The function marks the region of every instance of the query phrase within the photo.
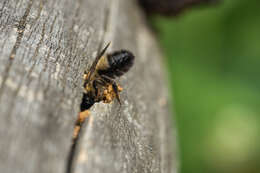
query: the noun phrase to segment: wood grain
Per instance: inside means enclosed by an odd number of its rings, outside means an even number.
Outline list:
[[[38,0],[2,0],[0,4],[0,139],[0,171],[7,173],[36,173],[58,173],[67,171],[68,164],[73,164],[73,172],[175,172],[176,168],[174,149],[174,137],[170,121],[169,106],[163,71],[160,62],[162,57],[155,40],[147,28],[140,12],[134,1],[108,0],[93,1],[89,0]],[[121,107],[115,102],[111,104],[97,104],[92,108],[90,119],[83,129],[73,157],[73,163],[68,162],[68,158],[71,148],[71,141],[73,133],[73,127],[76,120],[82,95],[83,73],[86,68],[90,66],[97,51],[108,41],[113,41],[109,51],[126,48],[132,51],[136,56],[135,65],[129,74],[119,79],[124,89],[121,96],[123,103]]]

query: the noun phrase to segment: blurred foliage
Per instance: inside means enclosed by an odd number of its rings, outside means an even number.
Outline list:
[[[259,78],[260,72],[260,1],[256,0],[247,1],[245,0],[224,0],[219,5],[209,8],[197,8],[187,11],[177,18],[172,18],[152,17],[151,21],[158,33],[159,40],[167,58],[166,63],[168,67],[171,84],[174,103],[173,107],[178,128],[180,157],[181,163],[180,167],[181,173],[201,173],[208,172],[213,173],[217,172],[226,173],[260,173],[260,167],[260,124],[260,82]]]

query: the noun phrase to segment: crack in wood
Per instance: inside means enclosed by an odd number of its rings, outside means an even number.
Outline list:
[[[76,122],[74,128],[74,133],[75,133],[76,128],[78,127],[77,134],[74,134],[73,133],[74,137],[73,135],[73,140],[70,153],[69,152],[67,167],[66,169],[66,173],[73,173],[74,171],[73,169],[73,165],[75,153],[78,143],[80,135],[82,132],[82,127],[84,124],[88,124],[89,118],[89,112],[87,112],[88,116],[84,118],[80,123],[79,120],[80,122],[79,118],[80,120],[80,115],[79,113],[79,117]]]
[[[23,37],[24,31],[26,27],[26,21],[29,14],[32,6],[33,4],[33,0],[30,0],[23,16],[20,20],[18,25],[17,28],[18,35],[17,36],[16,41],[9,56],[8,64],[6,66],[4,73],[2,82],[0,88],[0,99],[3,93],[6,81],[8,77],[9,73],[10,70],[14,59],[16,55],[16,53],[21,43],[21,41]]]
[[[30,0],[28,4],[28,6],[22,18],[19,22],[17,29],[18,34],[15,45],[14,46],[11,52],[9,57],[10,59],[14,59],[16,55],[16,53],[20,45],[24,32],[24,31],[26,27],[26,23],[27,25],[26,21],[31,9],[33,2],[33,0]]]
[[[77,137],[74,138],[73,141],[71,148],[71,150],[69,154],[67,166],[66,171],[66,173],[73,173],[74,170],[73,165],[74,161],[75,153],[78,143],[80,137],[80,133],[82,133],[82,126],[88,126],[89,117],[85,118],[81,124],[80,124],[78,133]],[[109,18],[111,14],[110,9],[111,8],[106,8],[106,12],[104,17],[103,30],[103,35],[101,39],[101,41],[98,47],[98,53],[101,50],[105,41],[106,36],[108,29],[111,24],[108,22],[110,21]]]
[[[35,66],[37,61],[36,58],[38,55],[40,47],[43,42],[45,35],[45,29],[47,20],[45,20],[45,22],[43,24],[41,36],[41,38],[37,44],[33,55],[31,59],[34,61],[33,65],[31,67],[28,72],[28,76],[30,76]],[[29,86],[29,83],[28,84]]]

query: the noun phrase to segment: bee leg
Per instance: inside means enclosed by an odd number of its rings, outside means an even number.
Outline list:
[[[97,83],[98,84],[102,86],[105,86],[106,84],[106,82],[102,80],[97,79],[96,81]]]
[[[104,75],[102,75],[102,78],[108,82],[112,84],[113,91],[115,92],[117,101],[118,101],[121,106],[121,101],[120,100],[118,87],[115,81],[109,77]]]
[[[95,90],[95,96],[99,95],[98,94],[97,82],[98,83],[95,79],[93,82],[93,86]]]
[[[113,81],[112,86],[114,91],[116,95],[116,98],[120,105],[121,105],[121,101],[120,100],[118,88],[117,84]]]
[[[100,85],[102,87],[106,85],[107,83],[105,81],[98,79],[96,79],[95,82],[95,87],[93,82],[93,88],[95,89],[95,93],[96,101],[98,102],[102,100],[103,98],[103,97],[99,95],[100,90],[97,88],[99,88],[98,85]]]

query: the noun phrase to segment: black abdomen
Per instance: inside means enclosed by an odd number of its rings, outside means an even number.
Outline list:
[[[134,62],[134,55],[130,52],[126,50],[119,50],[121,51],[117,51],[111,54],[109,54],[108,53],[107,58],[109,65],[109,67],[105,70],[100,70],[97,72],[101,75],[104,75],[112,78],[119,77],[121,76],[129,70],[132,66]]]

